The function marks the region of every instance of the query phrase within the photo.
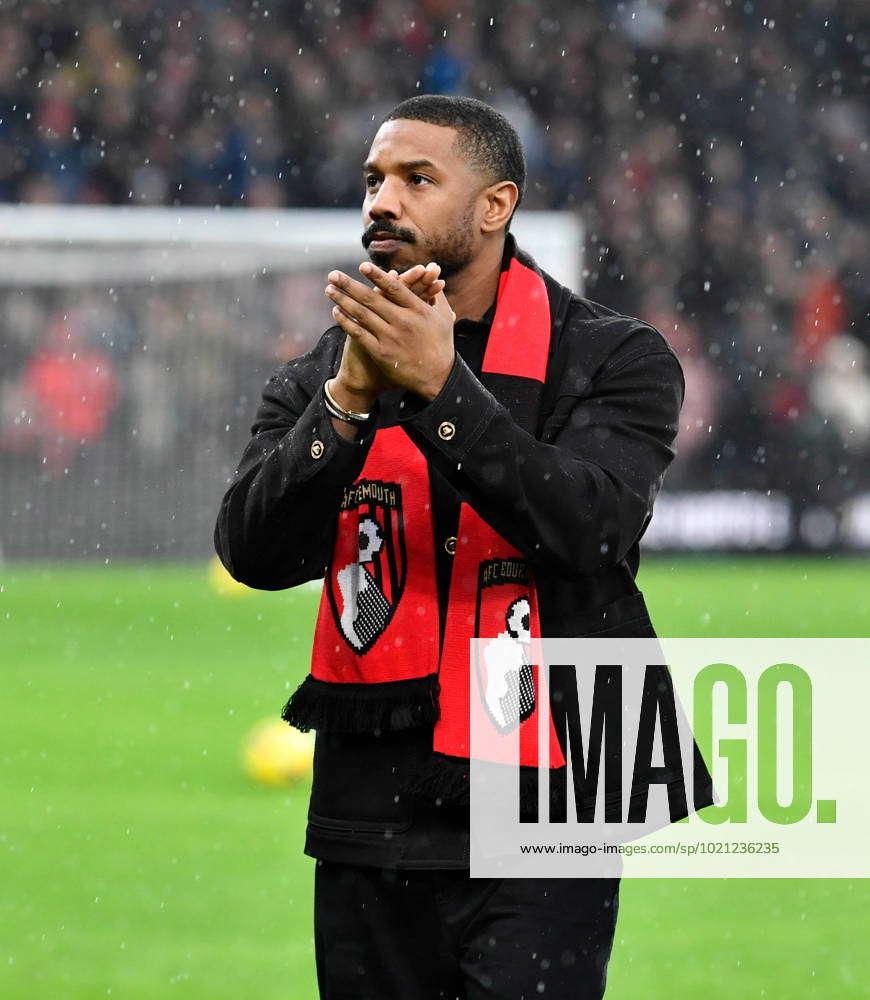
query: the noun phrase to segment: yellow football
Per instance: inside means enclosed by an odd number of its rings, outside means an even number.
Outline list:
[[[263,720],[254,726],[243,743],[243,761],[246,772],[256,782],[273,786],[283,786],[310,779],[314,748],[314,734],[301,732],[280,719],[271,718]]]
[[[211,586],[220,596],[238,596],[253,593],[252,589],[237,581],[231,576],[216,555],[210,562],[208,568],[208,579]]]

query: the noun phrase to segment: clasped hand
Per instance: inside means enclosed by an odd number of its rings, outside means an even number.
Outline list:
[[[387,273],[372,263],[364,261],[359,270],[375,287],[370,287],[339,271],[330,272],[326,294],[334,303],[333,316],[357,348],[361,348],[380,373],[380,385],[394,385],[408,389],[428,400],[435,399],[443,386],[454,364],[453,327],[455,316],[444,294],[442,281],[430,282],[429,291],[438,290],[431,296],[424,290],[418,295],[412,289],[419,283],[412,280],[418,269],[400,276],[393,271]]]

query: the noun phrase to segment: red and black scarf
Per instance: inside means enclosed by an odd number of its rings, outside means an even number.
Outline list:
[[[532,568],[522,554],[485,522],[467,502],[461,502],[443,640],[441,644],[428,459],[400,425],[377,429],[361,474],[344,492],[317,621],[310,674],[287,702],[281,717],[298,728],[345,732],[385,732],[435,724],[431,762],[418,777],[416,790],[454,799],[467,797],[470,717],[488,727],[486,759],[515,766],[498,738],[519,728],[520,766],[536,770],[538,710],[535,640],[541,636],[538,600]],[[535,433],[554,325],[562,321],[568,292],[542,272],[509,238],[497,293],[496,305],[479,379],[526,432]],[[550,722],[549,766],[563,767],[565,762]],[[489,639],[480,657],[471,656],[471,638]]]

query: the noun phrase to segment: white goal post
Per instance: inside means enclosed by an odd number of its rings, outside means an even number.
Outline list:
[[[197,277],[252,273],[262,269],[286,270],[301,266],[331,268],[337,260],[365,256],[360,243],[362,225],[360,212],[350,209],[289,209],[285,210],[220,208],[208,210],[198,208],[0,205],[0,281],[1,285],[75,284],[105,279],[115,282],[141,282],[145,276],[164,281],[182,281]],[[582,291],[583,223],[576,213],[519,210],[511,225],[520,246],[532,255],[543,269],[576,291]],[[287,257],[296,252],[302,260]]]

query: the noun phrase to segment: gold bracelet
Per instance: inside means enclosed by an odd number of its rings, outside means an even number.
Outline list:
[[[323,384],[323,389],[327,408],[331,415],[346,422],[356,424],[362,424],[369,420],[370,416],[369,412],[364,413],[348,410],[343,407],[335,401],[328,389],[328,379]]]

